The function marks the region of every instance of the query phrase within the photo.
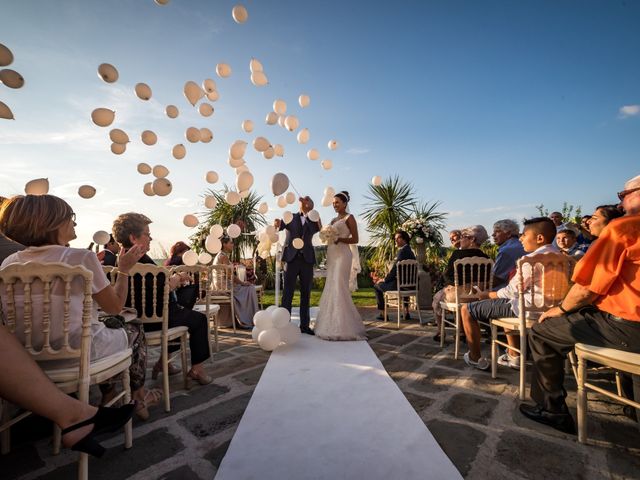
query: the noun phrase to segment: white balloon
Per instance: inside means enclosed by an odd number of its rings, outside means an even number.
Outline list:
[[[169,118],[174,119],[178,117],[179,115],[179,109],[174,105],[167,105],[165,109],[165,113]]]
[[[0,118],[11,120],[15,118],[12,111],[11,110],[4,102],[0,101]]]
[[[164,178],[157,178],[153,183],[153,190],[156,195],[161,196],[166,196],[170,194],[172,190],[172,183],[168,179]]]
[[[272,177],[271,184],[271,189],[274,196],[280,195],[286,191],[289,187],[289,180],[287,176],[283,173],[277,173]]]
[[[199,224],[199,220],[198,219],[195,215],[191,214],[188,214],[183,217],[183,224],[186,226],[190,228],[194,228],[195,227]]]
[[[269,258],[270,254],[268,251],[263,251],[259,253],[260,258],[264,259],[265,260]]]
[[[151,146],[157,143],[157,136],[154,132],[149,130],[146,130],[142,132],[141,137],[142,142],[146,145]]]
[[[230,76],[232,72],[231,68],[228,64],[222,63],[220,63],[216,65],[216,72],[218,76],[222,78],[226,78]]]
[[[300,238],[294,238],[292,242],[292,246],[297,249],[302,249],[304,246],[304,241]]]
[[[212,141],[213,137],[213,133],[212,132],[209,128],[204,127],[200,129],[200,141],[204,143],[208,143]]]
[[[125,152],[126,150],[126,144],[124,144],[112,143],[110,147],[111,152],[117,155],[119,155]]]
[[[170,0],[155,0],[155,3],[161,6],[164,6],[168,4]]]
[[[322,200],[321,203],[322,206],[325,207],[332,205],[333,197],[334,196],[325,195]]]
[[[152,172],[155,178],[164,178],[168,176],[169,172],[168,168],[163,165],[156,165],[155,167],[154,165]]]
[[[14,58],[13,54],[9,48],[2,44],[0,44],[0,66],[7,66],[11,64],[13,62]]]
[[[191,81],[187,81],[184,86],[183,92],[185,96],[192,106],[195,106],[198,100],[204,96],[204,92],[195,82]]]
[[[194,127],[189,127],[185,132],[185,138],[191,143],[197,143],[201,138],[201,134],[199,129]]]
[[[227,228],[227,233],[230,238],[234,239],[240,236],[241,235],[241,231],[240,227],[236,224],[230,224]]]
[[[251,335],[253,340],[256,342],[258,341],[258,336],[261,331],[262,333],[262,330],[257,327],[253,327]],[[257,313],[259,313],[258,311]]]
[[[317,222],[320,218],[319,212],[318,211],[314,209],[314,210],[309,211],[307,215],[308,219],[313,222]]]
[[[237,167],[236,166],[235,171],[236,175],[240,175],[240,173],[245,172],[249,172],[249,170],[245,163],[244,164]]]
[[[106,127],[112,124],[115,118],[115,112],[109,109],[105,108],[97,108],[92,111],[91,116],[93,122],[98,126],[102,127]]]
[[[134,89],[137,96],[142,100],[146,101],[150,99],[152,95],[152,93],[151,89],[147,84],[143,83],[137,83]]]
[[[329,170],[331,169],[333,165],[332,160],[328,159],[326,159],[321,162],[322,169]]]
[[[258,336],[258,343],[261,348],[266,351],[272,351],[276,349],[281,342],[280,334],[278,330],[274,328],[270,328],[272,329],[262,331]]]
[[[284,122],[287,129],[292,132],[297,129],[299,125],[299,121],[297,117],[293,115],[290,115],[286,117]]]
[[[244,155],[246,150],[247,142],[240,140],[236,140],[231,146],[229,150],[229,156],[234,159],[241,159]]]
[[[262,71],[256,71],[251,73],[250,78],[252,84],[259,87],[264,86],[268,84],[268,78],[264,72]]]
[[[287,107],[286,103],[284,100],[278,99],[274,101],[273,106],[273,110],[276,114],[280,115],[284,115],[286,113]]]
[[[331,150],[335,150],[337,149],[339,145],[337,141],[335,140],[330,140],[328,143],[328,148]]]
[[[268,205],[266,202],[262,202],[258,208],[258,212],[263,215],[267,213],[268,211]]]
[[[327,196],[333,197],[335,194],[335,190],[333,187],[329,186],[324,189],[323,193]]]
[[[283,157],[284,155],[284,149],[283,145],[279,144],[277,144],[273,146],[273,149],[276,156]]]
[[[287,345],[292,345],[296,343],[300,338],[302,334],[301,333],[300,329],[296,324],[292,323],[288,323],[283,327],[278,329],[281,336],[281,341]]]
[[[269,242],[272,243],[278,243],[279,239],[279,237],[277,233],[269,237]]]
[[[209,264],[212,260],[213,259],[212,255],[207,252],[201,252],[198,256],[198,261],[199,263],[204,265]]]
[[[172,149],[172,154],[175,159],[179,160],[183,159],[186,155],[186,149],[184,145],[185,144],[176,144]]]
[[[108,243],[110,239],[110,235],[108,232],[99,230],[94,233],[93,238],[92,238],[94,243],[98,245],[104,245]]]
[[[304,144],[308,142],[310,137],[309,131],[307,128],[303,128],[297,135],[297,142],[300,144]]]
[[[236,179],[236,184],[238,191],[244,191],[250,189],[254,182],[254,177],[250,172],[246,171],[239,174]]]
[[[208,183],[213,184],[217,182],[219,178],[218,173],[214,171],[210,171],[206,173],[205,179]]]
[[[243,199],[248,198],[251,192],[250,191],[250,190],[239,191],[240,198]]]
[[[284,208],[287,206],[287,202],[285,197],[284,196],[280,196],[277,200],[277,204],[280,208]]]
[[[289,224],[292,220],[293,219],[293,215],[292,212],[288,211],[285,211],[283,214],[283,220],[285,224]]]
[[[117,81],[119,77],[119,74],[116,68],[110,64],[104,63],[98,66],[98,75],[101,79],[107,83],[113,83]]]
[[[215,224],[210,227],[210,235],[214,238],[219,238],[223,235],[224,231],[223,227],[219,224]]]
[[[250,120],[244,120],[242,123],[242,128],[246,133],[250,133],[253,131],[254,125],[252,121]]]
[[[219,98],[219,92],[216,90],[206,94],[208,100],[212,102],[216,102]]]
[[[150,174],[152,171],[152,169],[148,164],[144,163],[140,163],[137,165],[137,169],[138,173],[145,175]]]
[[[280,127],[285,128],[285,123],[286,116],[284,115],[279,115],[278,118],[278,122],[277,122]]]
[[[244,165],[245,164],[245,160],[243,158],[235,159],[230,157],[228,160],[228,164],[233,168],[238,168]]]
[[[207,195],[205,198],[205,207],[210,209],[214,209],[216,207],[217,201],[215,196],[211,195]]]
[[[269,148],[270,144],[269,139],[268,141],[265,137],[261,137],[261,136],[254,139],[253,144],[254,148],[259,152],[263,152],[267,150]]]
[[[310,103],[310,98],[308,95],[302,94],[301,96],[300,94],[298,101],[299,101],[299,105],[303,108],[306,108]]]
[[[188,266],[194,266],[197,264],[198,260],[198,256],[196,252],[192,250],[188,250],[183,254],[182,259],[184,264]]]
[[[285,196],[285,197],[287,204],[291,204],[295,203],[296,199],[296,195],[292,192],[287,192]]]
[[[232,206],[233,206],[237,205],[240,201],[241,200],[240,196],[237,192],[233,191],[228,191],[225,195],[225,199],[228,204]]]
[[[129,142],[129,138],[128,136],[123,130],[119,129],[112,129],[109,134],[110,138],[113,143],[121,144],[125,144]]]
[[[275,154],[275,151],[273,147],[271,146],[270,146],[263,152],[262,153],[264,158],[268,160],[273,158]]]
[[[377,186],[381,185],[382,181],[382,177],[377,175],[371,178],[373,179],[371,181],[372,185]]]
[[[271,312],[267,311],[256,312],[253,320],[256,327],[262,331],[268,330],[273,328],[273,325],[271,316]],[[257,314],[262,313],[259,315]]]
[[[221,249],[222,247],[221,240],[212,235],[208,235],[205,241],[205,247],[207,251],[213,254],[217,254]]]
[[[205,117],[207,117],[211,116],[214,112],[214,107],[211,105],[207,103],[203,103],[201,104],[200,104],[198,109],[200,114]]]
[[[206,92],[206,93],[210,93],[216,91],[217,89],[215,81],[212,79],[205,79],[202,84],[202,90]]]
[[[317,160],[320,156],[319,152],[317,149],[313,148],[309,150],[308,149],[307,155],[308,159],[313,161]]]
[[[21,88],[24,84],[24,78],[19,73],[14,70],[10,69],[2,69],[0,72],[0,83],[4,83],[4,85],[8,87],[13,89],[17,89]]]
[[[143,188],[143,193],[148,196],[154,196],[155,194],[154,190],[153,189],[153,183],[151,182],[146,182]]]
[[[250,65],[249,66],[252,73],[259,71],[263,71],[263,66],[260,61],[254,58],[253,57],[250,61]]]
[[[233,7],[232,12],[232,16],[235,22],[239,24],[245,23],[247,21],[248,17],[248,13],[246,8],[242,5],[237,5]]]
[[[278,119],[278,115],[274,112],[269,112],[266,117],[265,122],[266,124],[270,125],[274,125],[277,123]]]
[[[89,199],[95,196],[96,192],[96,190],[93,186],[87,185],[83,185],[78,188],[78,193],[80,197],[85,199]]]
[[[282,328],[290,322],[290,315],[287,309],[279,307],[271,312],[271,317],[274,328]]]

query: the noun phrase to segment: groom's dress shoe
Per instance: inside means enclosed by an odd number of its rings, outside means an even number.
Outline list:
[[[302,333],[310,335],[315,335],[314,331],[312,330],[308,327],[300,327],[301,333]]]
[[[539,405],[520,404],[519,408],[522,414],[528,418],[539,423],[550,426],[565,433],[576,435],[576,427],[572,416],[568,413],[557,413],[549,412]]]

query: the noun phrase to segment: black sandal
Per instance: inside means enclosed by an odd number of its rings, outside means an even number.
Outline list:
[[[62,430],[61,434],[64,435],[85,426],[94,424],[94,428],[87,435],[70,447],[71,450],[83,452],[99,458],[103,456],[106,450],[94,437],[104,433],[112,432],[124,426],[131,418],[134,412],[135,403],[131,403],[117,408],[109,407],[99,407],[97,413],[92,417]]]

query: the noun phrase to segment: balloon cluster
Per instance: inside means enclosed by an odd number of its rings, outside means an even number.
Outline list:
[[[255,233],[258,240],[257,251],[259,256],[264,259],[268,258],[273,244],[277,243],[279,239],[278,233],[273,225],[269,225]],[[291,212],[285,212],[286,215],[287,213],[292,216]]]
[[[257,311],[253,319],[255,325],[252,331],[252,337],[264,351],[272,351],[280,345],[293,345],[298,341],[301,335],[300,328],[295,324],[290,322],[290,314],[287,309],[282,307],[270,306],[265,310]]]
[[[14,70],[6,68],[0,69],[0,82],[6,86],[13,89],[18,89],[22,87],[25,82],[23,77],[19,73]],[[9,65],[13,62],[14,58],[13,54],[9,48],[2,44],[0,44],[0,67],[4,67]],[[10,108],[0,100],[0,118],[12,120],[14,116]]]

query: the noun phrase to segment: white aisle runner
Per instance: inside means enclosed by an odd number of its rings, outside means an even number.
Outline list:
[[[278,348],[270,358],[216,475],[217,480],[260,479],[264,480],[311,479],[451,479],[462,478],[392,379],[388,375],[367,342],[327,342],[305,334],[297,344]]]

